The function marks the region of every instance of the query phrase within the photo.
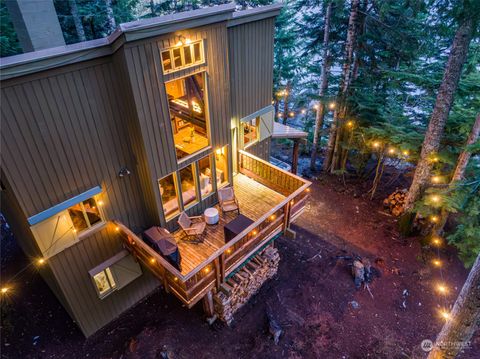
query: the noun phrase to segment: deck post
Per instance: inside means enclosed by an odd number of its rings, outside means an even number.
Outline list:
[[[283,229],[283,233],[285,234],[290,224],[290,218],[291,206],[290,202],[289,202],[285,204],[284,211],[284,216]]]
[[[214,316],[214,312],[213,295],[212,290],[209,290],[205,295],[202,300],[203,304],[203,308],[205,312],[208,317],[212,317]]]
[[[216,287],[218,291],[220,287],[220,286],[223,282],[222,271],[221,272],[222,263],[219,262],[221,261],[220,257],[217,257],[214,261],[215,272],[216,278]]]
[[[291,171],[293,174],[297,174],[298,163],[299,153],[299,146],[300,142],[299,139],[294,139],[293,142],[294,142],[293,146],[292,163]]]

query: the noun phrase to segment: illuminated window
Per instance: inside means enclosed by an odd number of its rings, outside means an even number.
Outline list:
[[[225,146],[220,149],[217,149],[215,152],[216,177],[217,182],[217,186],[220,187],[224,186],[228,184],[228,165],[227,146]]]
[[[258,141],[259,132],[258,128],[259,118],[256,118],[246,122],[242,122],[243,135],[244,141],[244,146],[247,146],[252,144]]]
[[[92,227],[96,224],[103,222],[98,206],[94,198],[90,198],[73,206],[68,208],[68,212],[73,223],[73,225],[77,232],[80,232]]]
[[[161,54],[163,69],[164,73],[172,72],[192,66],[200,64],[204,62],[203,47],[203,41],[199,41],[189,44],[181,45],[164,50]]]
[[[194,175],[194,166],[193,164],[184,168],[179,171],[181,186],[182,197],[183,205],[185,208],[199,201],[198,200],[196,190],[196,182],[195,184],[196,179]]]
[[[165,217],[168,219],[179,213],[179,204],[176,186],[176,182],[174,174],[170,174],[159,181],[160,190]]]
[[[195,153],[209,146],[209,126],[207,122],[205,96],[205,77],[203,73],[199,73],[187,77],[168,82],[165,85],[168,98],[169,108],[177,157],[177,159],[181,159],[187,156]]]
[[[202,198],[206,197],[209,194],[213,192],[212,168],[211,161],[211,155],[203,158],[198,161],[199,175],[199,179],[201,194]]]
[[[106,268],[93,276],[93,277],[96,287],[100,297],[103,297],[115,289],[116,285],[116,284],[111,271],[109,267]]]

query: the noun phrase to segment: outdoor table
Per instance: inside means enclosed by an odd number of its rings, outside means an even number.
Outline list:
[[[226,243],[231,240],[252,224],[255,222],[251,219],[242,214],[240,214],[234,219],[226,224],[224,227],[225,243]]]
[[[204,211],[204,215],[205,221],[206,223],[211,225],[216,224],[219,222],[219,213],[217,209],[212,207],[213,208],[208,208]]]

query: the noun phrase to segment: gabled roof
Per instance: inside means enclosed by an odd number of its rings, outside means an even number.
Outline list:
[[[125,43],[196,27],[227,21],[227,26],[234,26],[249,22],[277,16],[282,8],[282,4],[275,4],[247,10],[235,11],[235,4],[220,5],[167,15],[120,24],[117,30],[106,38],[99,39],[58,47],[6,57],[0,59],[0,81],[74,63],[80,62],[113,54]]]

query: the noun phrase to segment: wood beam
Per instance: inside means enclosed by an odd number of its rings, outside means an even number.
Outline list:
[[[299,152],[299,146],[300,142],[299,139],[294,139],[293,142],[294,142],[293,146],[292,163],[291,172],[296,175],[297,173],[298,164]]]

